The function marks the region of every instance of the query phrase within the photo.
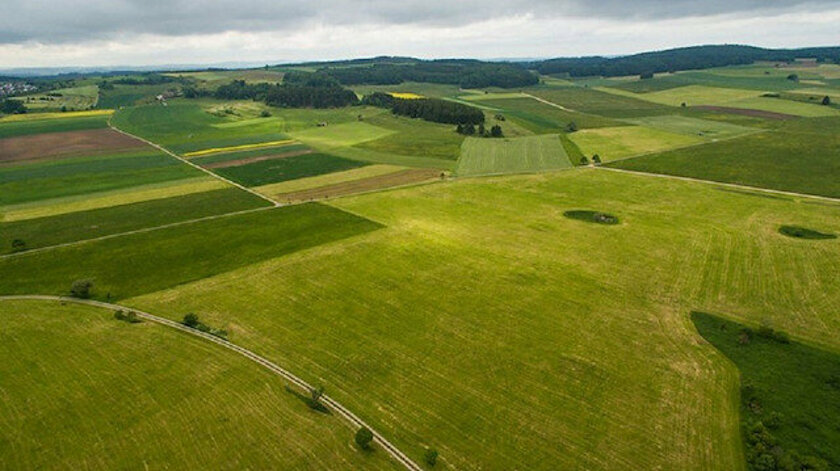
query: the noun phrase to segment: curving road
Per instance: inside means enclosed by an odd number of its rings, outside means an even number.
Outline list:
[[[97,301],[59,296],[41,295],[11,295],[9,296],[0,296],[0,301],[7,300],[39,300],[69,302],[116,310],[123,310],[135,312],[139,318],[175,329],[204,339],[236,352],[255,362],[292,383],[308,393],[313,387],[290,372],[249,350],[213,335],[190,328],[180,323],[129,307],[116,304]],[[395,460],[410,471],[423,471],[420,467],[380,434],[358,417],[339,403],[324,394],[321,398],[322,403],[337,413],[351,424],[356,429],[365,427],[371,430],[375,441]]]

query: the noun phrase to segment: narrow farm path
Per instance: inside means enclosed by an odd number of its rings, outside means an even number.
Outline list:
[[[0,301],[7,300],[36,300],[68,302],[116,310],[126,310],[136,313],[139,318],[181,331],[204,339],[240,354],[285,379],[307,393],[311,390],[312,386],[290,372],[249,350],[210,334],[193,329],[174,321],[132,308],[116,304],[90,300],[58,296],[40,295],[13,295],[11,296],[0,296]],[[395,460],[410,471],[423,471],[420,467],[380,434],[374,430],[361,419],[336,401],[324,394],[321,399],[324,404],[344,418],[356,429],[365,427],[371,430],[375,441]]]
[[[576,110],[569,108],[563,106],[544,99],[527,93],[523,93],[524,96],[531,98],[537,101],[550,106],[569,112],[577,112]]]
[[[256,191],[219,175],[184,158],[158,144],[118,128],[112,124],[110,116],[108,122],[108,126],[115,131],[145,143],[190,166],[215,178],[235,187],[252,194],[272,203],[275,206],[281,206],[282,203]]]
[[[680,176],[664,174],[660,174],[630,170],[599,166],[594,166],[596,169],[637,175],[650,177],[654,177],[693,182],[715,185],[729,188],[773,194],[794,197],[820,200],[835,203],[840,203],[840,198],[829,197],[825,196],[777,190],[760,187],[730,183]]]

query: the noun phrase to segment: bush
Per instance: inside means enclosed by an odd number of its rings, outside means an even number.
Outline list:
[[[502,129],[499,125],[495,125],[491,127],[490,135],[491,137],[498,138],[503,137],[503,133]]]
[[[597,165],[602,163],[600,156],[598,154],[594,154],[592,158],[592,162]]]
[[[831,105],[831,99],[829,96],[825,96],[822,100],[822,105],[827,106]]]
[[[114,314],[115,319],[133,324],[141,322],[136,313],[132,311],[117,310]]]
[[[182,323],[184,325],[191,328],[196,328],[200,324],[199,319],[197,315],[193,313],[189,313],[184,316]]]
[[[72,283],[70,291],[71,296],[82,299],[86,299],[90,298],[92,292],[93,286],[93,282],[88,279],[80,279],[82,280],[77,280]]]
[[[578,131],[578,127],[576,123],[573,121],[569,123],[568,123],[565,129],[567,133],[572,133]]]
[[[268,110],[264,110],[260,112],[260,117],[267,118],[267,117],[271,117],[272,115]]]
[[[580,161],[580,165],[588,165],[589,163],[589,161],[586,156],[581,156]]]
[[[323,409],[323,405],[321,404],[320,400],[323,395],[324,391],[324,386],[318,386],[320,387],[310,389],[310,395],[308,403],[309,407],[313,409],[319,410]]]
[[[358,446],[364,450],[369,450],[371,447],[371,443],[373,439],[373,435],[371,431],[366,427],[362,427],[356,432],[355,437],[355,441]]]
[[[438,452],[434,449],[430,448],[425,451],[424,458],[425,462],[430,466],[435,466],[438,456]]]
[[[13,252],[18,252],[26,250],[26,242],[21,239],[14,239],[11,244],[11,249],[12,247]]]

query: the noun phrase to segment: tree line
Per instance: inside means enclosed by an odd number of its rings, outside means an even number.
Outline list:
[[[364,97],[362,104],[390,109],[394,114],[414,118],[419,118],[428,121],[447,124],[466,125],[483,125],[485,118],[484,114],[480,109],[459,103],[435,98],[404,99],[396,98],[388,94],[380,92],[376,92]]]
[[[321,75],[331,77],[344,85],[368,84],[373,85],[394,85],[409,81],[457,85],[463,88],[483,88],[488,87],[513,88],[534,85],[539,81],[536,75],[517,64],[507,63],[487,63],[478,61],[456,60],[441,60],[437,61],[420,61],[413,63],[374,63],[370,66],[348,67],[323,67],[316,72]]]
[[[816,58],[818,62],[832,61],[840,64],[840,47],[793,49],[767,49],[749,46],[729,45],[698,46],[643,53],[634,55],[611,58],[601,56],[551,59],[529,64],[542,74],[565,74],[573,77],[596,76],[616,76],[645,75],[682,70],[694,70],[735,65],[746,65],[759,61],[792,62],[797,59]]]
[[[211,96],[215,98],[229,100],[249,100],[262,101],[271,106],[301,108],[333,108],[358,104],[359,100],[354,92],[341,86],[333,79],[325,78],[312,73],[299,72],[287,74],[284,78],[283,83],[263,83],[250,84],[242,80],[234,80],[230,83],[221,86],[212,92],[189,86],[183,87],[183,95],[187,98],[196,98],[204,96]]]

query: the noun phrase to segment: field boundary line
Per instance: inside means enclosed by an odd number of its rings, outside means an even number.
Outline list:
[[[675,175],[654,173],[623,169],[600,166],[595,166],[591,168],[609,171],[637,175],[670,179],[721,186],[731,188],[752,191],[809,199],[814,199],[836,203],[840,203],[840,198],[778,190],[760,187],[695,178]]]
[[[35,300],[68,302],[115,310],[124,310],[136,313],[138,317],[204,339],[240,354],[278,375],[302,389],[307,393],[313,389],[311,385],[285,369],[247,349],[215,336],[186,326],[180,323],[139,310],[129,307],[116,304],[92,300],[50,295],[11,295],[0,296],[0,300]],[[361,419],[338,402],[324,394],[320,397],[322,402],[341,416],[357,429],[365,427],[371,430],[375,441],[394,459],[410,471],[422,471],[424,470]]]
[[[537,101],[550,106],[569,112],[579,113],[578,111],[558,104],[536,96],[528,93],[522,94],[526,97],[529,97]]]
[[[113,114],[108,117],[107,123],[109,128],[124,135],[128,136],[145,143],[196,169],[228,184],[252,194],[272,203],[276,207],[283,204],[271,198],[252,189],[228,179],[216,173],[202,167],[184,158],[156,143],[118,128],[111,123]]]
[[[211,220],[274,209],[279,206],[266,206],[262,207],[208,216],[201,218],[174,222],[162,225],[137,229],[129,231],[105,235],[93,238],[74,241],[43,247],[41,247],[0,255],[0,259],[3,259],[22,256],[29,254],[65,247],[80,245],[86,243],[104,240],[159,230]]]

